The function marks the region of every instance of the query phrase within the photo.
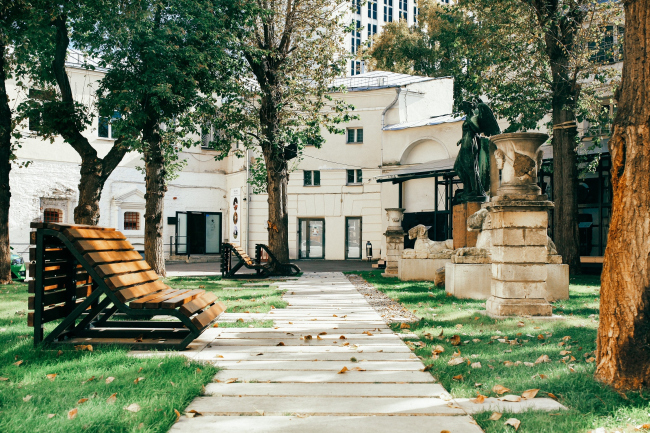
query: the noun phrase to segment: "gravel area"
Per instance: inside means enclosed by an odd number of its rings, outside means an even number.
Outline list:
[[[359,293],[363,294],[368,302],[382,317],[387,324],[405,322],[417,322],[419,318],[400,304],[393,300],[383,293],[377,290],[372,284],[368,283],[365,279],[358,275],[347,275],[348,280],[355,286]]]

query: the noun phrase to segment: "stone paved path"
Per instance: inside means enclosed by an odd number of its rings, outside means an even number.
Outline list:
[[[284,299],[290,304],[287,308],[272,310],[268,317],[274,320],[275,328],[211,328],[193,343],[187,355],[198,360],[210,361],[223,368],[215,377],[215,383],[207,384],[205,395],[194,400],[185,411],[195,410],[204,415],[192,418],[182,417],[172,428],[172,432],[220,431],[225,432],[339,432],[374,433],[407,431],[411,433],[448,431],[462,433],[478,433],[482,431],[473,421],[470,414],[484,410],[519,411],[531,408],[531,403],[505,403],[491,399],[481,406],[464,400],[452,400],[429,373],[420,371],[425,367],[397,335],[392,332],[342,273],[310,273],[297,280],[278,284],[288,289]],[[349,371],[338,373],[345,367]]]

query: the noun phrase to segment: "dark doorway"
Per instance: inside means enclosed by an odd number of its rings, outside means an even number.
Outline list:
[[[204,213],[194,212],[188,212],[188,228],[189,246],[190,254],[205,254],[205,233],[206,235],[205,218]]]

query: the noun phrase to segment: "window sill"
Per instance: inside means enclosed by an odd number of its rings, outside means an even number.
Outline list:
[[[317,187],[315,188],[322,186],[320,185],[303,185],[303,187],[312,188]]]
[[[346,183],[346,186],[363,186],[363,183],[361,182],[359,183]]]
[[[346,142],[346,144],[363,144],[363,142]]]
[[[115,142],[116,139],[112,138],[104,137],[96,137],[96,140],[108,142]]]

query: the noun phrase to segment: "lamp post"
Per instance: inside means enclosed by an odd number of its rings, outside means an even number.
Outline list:
[[[370,261],[371,261],[373,253],[372,252],[372,245],[370,241],[367,241],[366,246],[366,252],[367,260]]]

